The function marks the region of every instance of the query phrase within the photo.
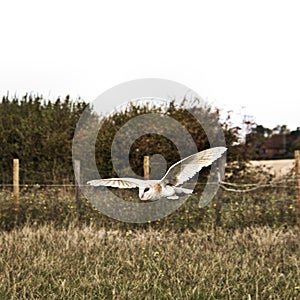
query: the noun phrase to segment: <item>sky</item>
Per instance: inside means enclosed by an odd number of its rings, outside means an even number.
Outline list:
[[[0,93],[21,96],[26,93],[41,94],[46,98],[54,99],[68,94],[75,98],[80,97],[91,102],[108,89],[127,81],[142,78],[160,78],[172,80],[184,84],[198,93],[205,101],[221,109],[225,113],[232,110],[235,122],[240,122],[244,117],[270,128],[285,124],[291,129],[296,129],[300,124],[299,112],[300,104],[300,1],[294,1],[174,1],[137,1],[133,0],[121,1],[36,1],[32,0],[22,1],[1,1],[0,36],[1,40],[0,55]]]

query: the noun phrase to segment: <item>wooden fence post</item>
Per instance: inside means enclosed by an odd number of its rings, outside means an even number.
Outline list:
[[[74,163],[75,181],[75,193],[77,209],[79,210],[81,207],[81,201],[79,188],[80,184],[80,162],[79,160],[75,160]]]
[[[17,210],[19,207],[19,159],[13,159],[13,185],[14,203],[14,208]]]
[[[150,174],[149,170],[150,172],[149,168],[150,170],[149,163],[149,156],[144,156],[144,160],[143,164],[144,170],[144,179],[148,180],[149,178],[149,172]]]
[[[296,183],[296,187],[297,205],[297,223],[300,227],[300,150],[295,150],[294,154],[295,158],[295,169]]]
[[[216,198],[215,215],[215,222],[214,227],[215,229],[220,226],[221,226],[221,212],[223,204],[222,195],[223,197],[223,190],[220,185],[222,180],[221,175],[219,170],[218,173],[218,181],[219,187],[216,194],[217,197]]]

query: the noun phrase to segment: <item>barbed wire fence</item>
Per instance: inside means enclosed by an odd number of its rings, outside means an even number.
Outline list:
[[[283,179],[277,179],[267,182],[262,181],[255,183],[244,183],[228,182],[220,179],[218,183],[217,183],[221,191],[236,194],[243,194],[250,193],[265,189],[287,189],[292,188],[295,190],[296,204],[296,213],[297,223],[300,227],[300,150],[295,150],[295,158],[294,173]],[[20,167],[18,159],[13,159],[13,181],[9,184],[4,183],[0,184],[2,191],[5,189],[12,190],[13,194],[14,208],[17,210],[19,206],[20,196],[20,190],[28,189],[55,188],[72,189],[75,195],[76,206],[80,210],[81,204],[80,187],[86,187],[89,186],[80,182],[59,184],[55,183],[38,184],[28,180],[28,183],[20,184],[19,181],[19,171]],[[149,158],[144,158],[144,171],[146,179],[149,175]],[[80,161],[75,161],[74,170],[76,174],[75,178],[80,178]],[[218,197],[222,198],[222,192],[220,192]],[[220,204],[216,209],[220,209],[222,205]],[[106,173],[103,169],[102,172]],[[218,202],[222,202],[220,199]]]

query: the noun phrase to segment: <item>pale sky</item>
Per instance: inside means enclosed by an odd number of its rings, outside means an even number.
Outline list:
[[[291,130],[300,125],[299,110],[300,104],[300,1],[294,1],[159,1],[39,1],[27,0],[27,1],[2,1],[0,5],[1,16],[0,21],[0,94],[16,94],[20,96],[27,92],[38,93],[50,99],[69,94],[74,98],[79,97],[91,101],[108,89],[125,81],[141,78],[162,78],[176,81],[189,87],[195,91],[205,100],[226,111],[233,110],[236,116],[251,115],[258,124],[272,128],[279,124],[286,124]]]

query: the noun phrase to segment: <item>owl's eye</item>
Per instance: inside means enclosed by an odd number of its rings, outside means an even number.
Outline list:
[[[150,190],[151,189],[147,187],[147,188],[144,189],[144,192],[146,192]]]

